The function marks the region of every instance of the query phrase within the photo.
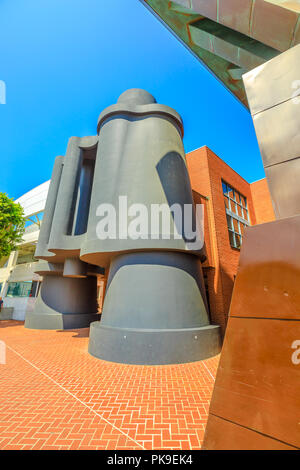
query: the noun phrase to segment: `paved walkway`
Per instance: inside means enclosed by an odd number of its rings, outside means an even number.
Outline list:
[[[190,364],[159,366],[145,366],[123,365],[99,360],[87,354],[88,338],[88,329],[61,331],[26,330],[21,322],[0,321],[0,339],[6,343],[6,364],[0,364],[0,449],[186,449],[197,449],[201,447],[216,370],[219,357]]]

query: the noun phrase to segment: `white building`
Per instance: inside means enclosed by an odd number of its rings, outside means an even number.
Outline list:
[[[22,242],[18,245],[18,250],[11,253],[9,257],[0,259],[0,293],[4,302],[3,307],[13,307],[13,311],[12,318],[16,320],[24,320],[26,311],[30,311],[33,307],[38,293],[41,280],[40,276],[34,273],[37,262],[34,257],[35,250],[48,192],[50,181],[47,181],[28,192],[14,202],[20,203],[24,210],[24,213],[27,220]]]

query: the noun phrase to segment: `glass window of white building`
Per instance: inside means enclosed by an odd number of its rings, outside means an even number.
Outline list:
[[[8,285],[6,296],[9,297],[29,297],[31,291],[32,283],[31,281],[24,281],[22,282],[9,282]]]

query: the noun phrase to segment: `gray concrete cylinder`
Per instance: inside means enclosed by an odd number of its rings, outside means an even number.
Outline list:
[[[77,258],[66,258],[64,262],[64,266],[63,275],[64,277],[77,278],[83,278],[87,277],[87,269],[88,265]]]
[[[216,354],[220,351],[220,328],[209,324],[200,261],[203,252],[202,246],[192,249],[170,209],[175,203],[184,211],[187,205],[194,207],[182,140],[183,130],[181,118],[173,109],[156,103],[155,99],[146,91],[133,89],[127,91],[121,95],[116,105],[111,106],[101,113],[98,124],[99,142],[94,177],[94,189],[92,193],[87,235],[81,249],[81,259],[88,263],[106,266],[111,262],[106,294],[104,302],[101,322],[91,323],[89,349],[92,355],[108,361],[137,364],[170,364],[200,360]],[[167,237],[150,224],[148,233],[143,237],[133,238],[119,231],[115,238],[100,238],[97,230],[99,207],[104,203],[115,208],[118,225],[125,211],[120,206],[120,197],[126,196],[128,207],[140,203],[150,215],[154,204],[166,206],[170,221],[170,229]],[[195,214],[192,209],[191,216],[195,223]],[[176,232],[180,234],[181,238],[174,237]]]
[[[98,215],[99,207],[105,203],[115,208],[117,224],[124,209],[120,205],[120,198],[126,198],[128,207],[138,203],[146,207],[150,215],[151,206],[165,204],[168,208],[177,203],[183,210],[184,205],[193,205],[193,199],[182,140],[183,129],[181,117],[170,107],[158,104],[152,96],[143,90],[129,90],[120,96],[118,103],[107,108],[100,114],[98,127],[99,138],[89,216],[86,238],[81,247],[80,258],[86,262],[108,267],[113,255],[127,251],[146,250],[173,250],[188,251],[185,238],[175,239],[173,234],[181,228],[176,225],[169,209],[170,225],[170,237],[166,240],[161,232],[154,239],[150,225],[147,239],[124,238],[117,225],[116,239],[100,239],[97,235],[97,225],[100,219]]]
[[[98,320],[99,316],[97,313],[98,308],[97,301],[97,278],[91,276],[84,279],[70,278],[49,274],[44,276],[39,295],[36,301],[34,312],[27,313],[25,321],[25,327],[33,329],[71,329],[88,327],[91,322]]]
[[[56,158],[36,252],[36,257],[40,259],[36,272],[44,277],[41,289],[41,294],[35,305],[33,313],[26,313],[25,327],[42,329],[73,328],[87,327],[93,321],[98,319],[97,310],[97,275],[103,274],[103,270],[95,266],[90,266],[79,259],[81,245],[85,235],[89,209],[90,196],[92,188],[95,156],[98,140],[97,136],[82,137],[73,137],[69,139],[66,156]]]
[[[121,255],[114,258],[111,264],[101,322],[91,323],[89,351],[92,355],[108,361],[137,364],[168,364],[189,362],[204,359],[218,353],[221,345],[219,331],[219,327],[210,325],[205,305],[201,293],[201,269],[200,262],[196,256],[182,253],[147,252],[149,253],[133,253]]]

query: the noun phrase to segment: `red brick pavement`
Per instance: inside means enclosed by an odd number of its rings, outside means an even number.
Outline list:
[[[140,366],[116,364],[96,359],[87,353],[88,339],[88,329],[61,331],[26,330],[21,322],[0,321],[0,339],[6,343],[6,364],[0,364],[0,449],[186,449],[197,449],[201,448],[211,395],[219,357],[189,364],[158,366]]]

